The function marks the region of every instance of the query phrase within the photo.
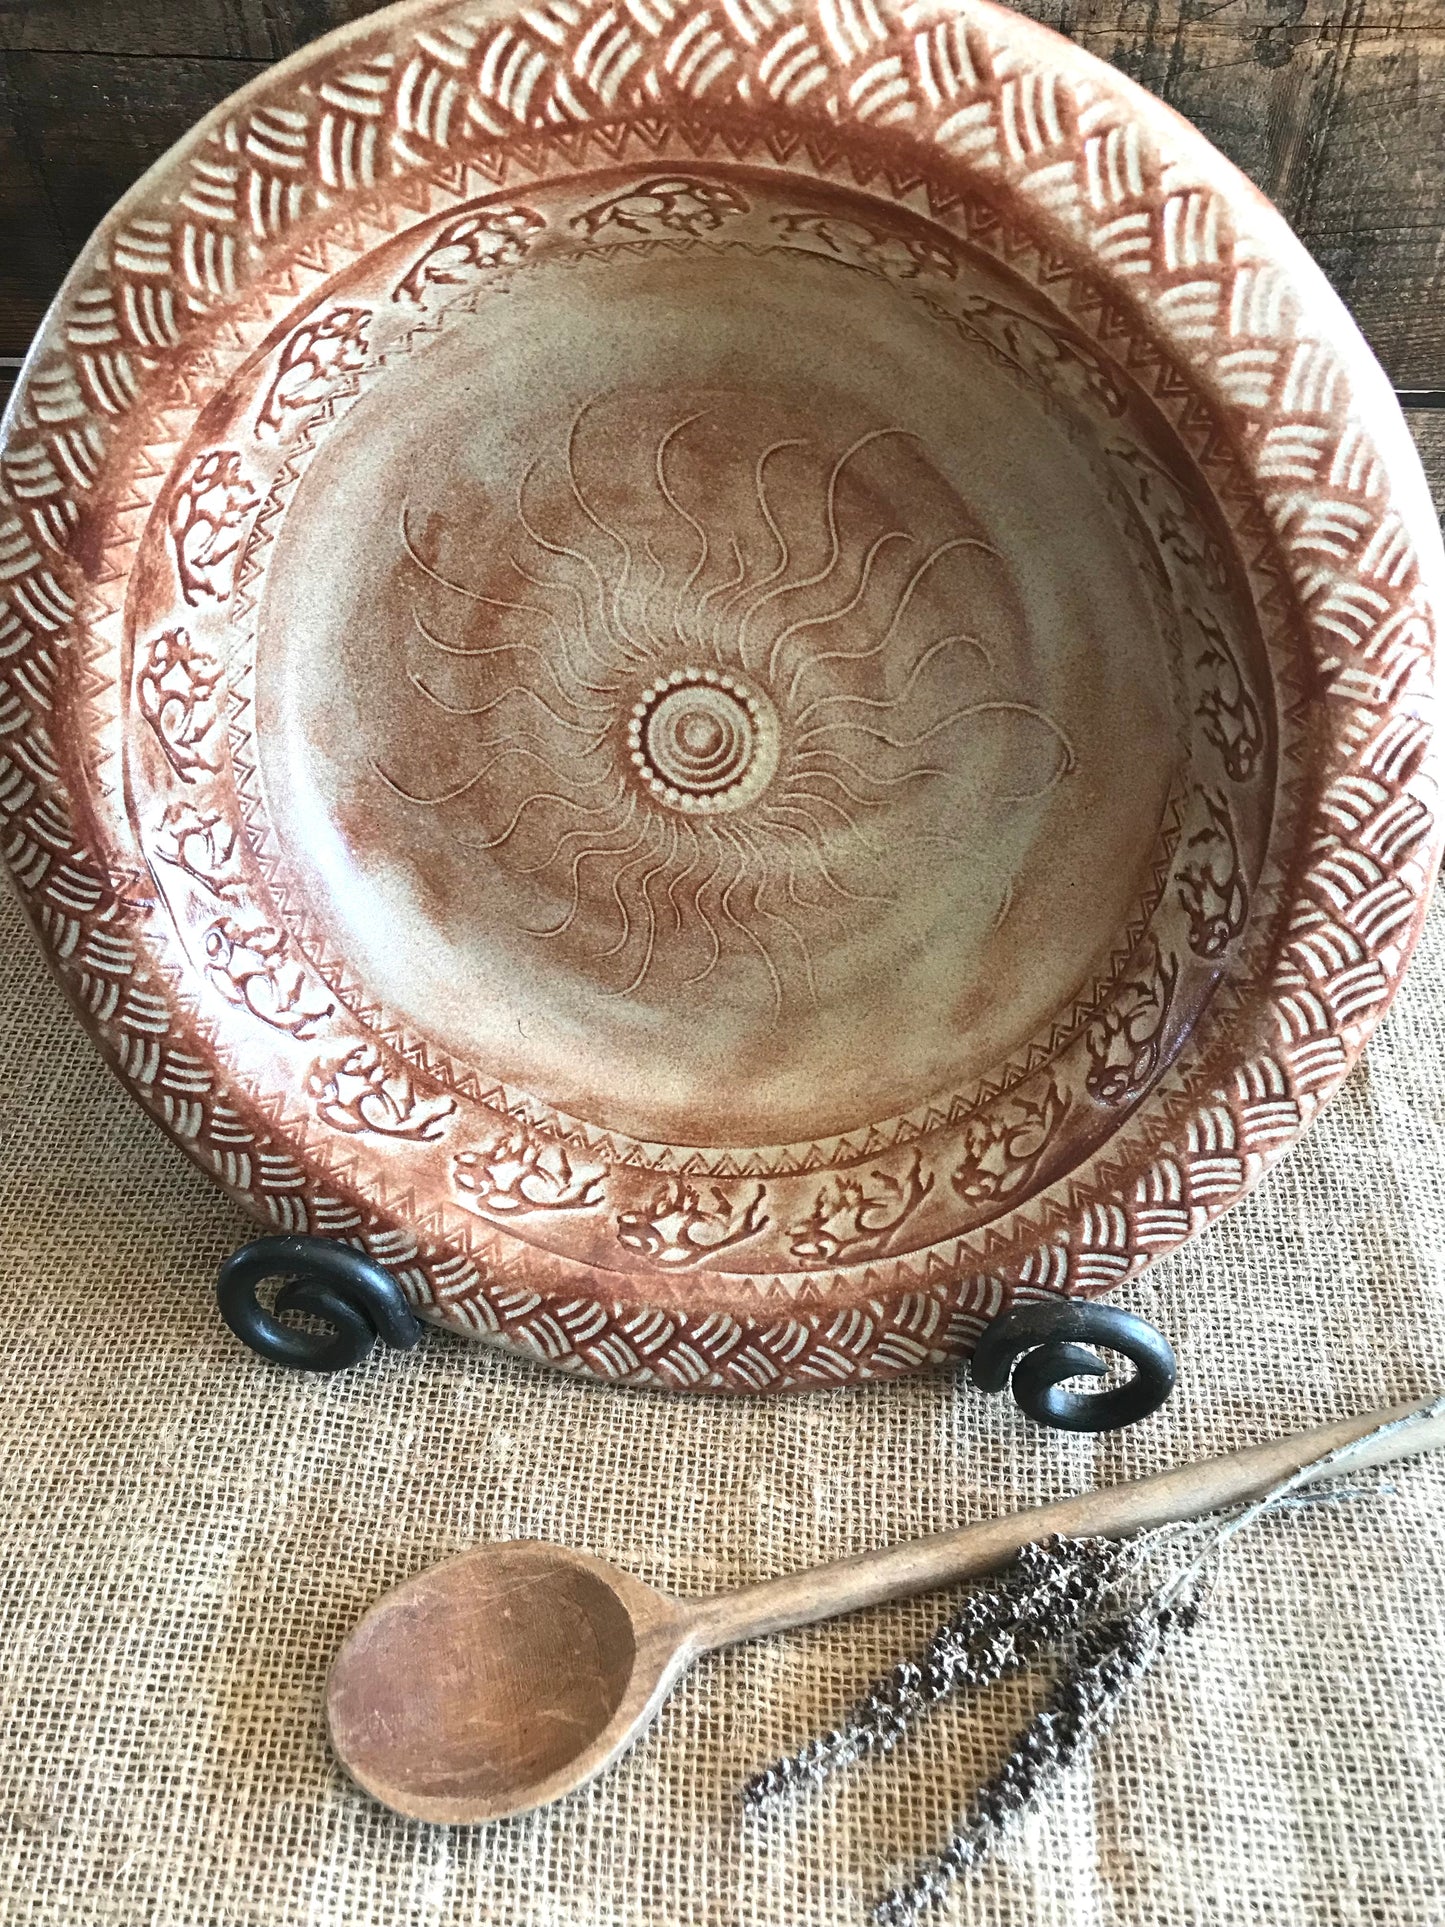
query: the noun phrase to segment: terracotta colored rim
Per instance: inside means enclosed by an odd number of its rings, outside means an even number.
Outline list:
[[[1440,855],[1432,654],[1445,557],[1419,463],[1387,381],[1339,301],[1275,211],[1195,130],[1108,66],[987,0],[960,5],[734,0],[711,10],[664,0],[512,10],[417,1],[361,20],[289,58],[223,104],[136,184],[83,251],[38,336],[5,417],[0,536],[0,807],[6,858],[50,960],[110,1064],[189,1156],[274,1227],[348,1237],[391,1266],[425,1316],[614,1381],[750,1393],[894,1376],[962,1355],[1012,1294],[1090,1294],[1117,1287],[1233,1205],[1303,1130],[1349,1069],[1400,983]],[[245,1040],[263,1020],[274,1047],[323,1029],[324,984],[280,1043],[246,996],[210,1000],[199,989],[128,811],[123,743],[133,666],[125,631],[130,568],[199,414],[227,372],[364,249],[478,203],[512,200],[560,166],[641,179],[684,154],[706,180],[743,165],[797,170],[947,224],[1030,282],[1146,391],[1230,511],[1232,533],[1269,620],[1297,644],[1296,668],[1279,679],[1277,829],[1256,891],[1250,932],[1191,1037],[1101,1149],[975,1230],[912,1251],[862,1239],[806,1275],[582,1263],[417,1182],[395,1142],[345,1111],[340,1084],[266,1083]],[[643,1150],[573,1119],[542,1120],[503,1088],[431,1096],[426,1045],[388,1031],[364,1072],[435,1119],[473,1102],[491,1111],[515,1158],[541,1157],[551,1195],[592,1205]],[[726,1210],[766,1217],[769,1186],[799,1174],[779,1161],[719,1174],[743,1186]],[[829,1155],[863,1177],[883,1152],[862,1139]],[[748,692],[723,692],[727,727],[757,724]],[[693,1176],[660,1156],[651,1173],[682,1198]],[[191,466],[183,486],[227,485]],[[358,1041],[339,1030],[331,1070]]]

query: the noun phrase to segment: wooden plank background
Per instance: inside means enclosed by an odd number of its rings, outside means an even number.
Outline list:
[[[1281,206],[1352,308],[1399,390],[1435,405],[1445,398],[1445,0],[1022,0],[1023,9],[1123,68],[1194,121]],[[0,0],[0,364],[18,359],[67,266],[102,213],[138,174],[212,105],[272,61],[336,24],[371,10],[366,0]]]

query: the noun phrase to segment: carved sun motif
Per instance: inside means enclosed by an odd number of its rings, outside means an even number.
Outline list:
[[[525,926],[538,946],[564,946],[602,992],[627,995],[663,978],[696,988],[721,969],[754,971],[776,1018],[795,997],[817,1006],[820,959],[900,895],[899,848],[917,861],[957,843],[976,809],[1020,806],[1047,794],[1074,768],[1074,749],[1059,722],[1010,684],[1014,616],[1004,561],[906,432],[882,424],[831,439],[823,432],[769,433],[767,414],[714,395],[671,411],[606,395],[582,406],[558,445],[533,459],[506,505],[487,504],[486,538],[463,537],[450,515],[403,503],[398,534],[412,617],[405,668],[449,780],[418,781],[418,760],[376,759],[377,777],[406,804],[444,813],[450,836],[529,884],[549,912]]]

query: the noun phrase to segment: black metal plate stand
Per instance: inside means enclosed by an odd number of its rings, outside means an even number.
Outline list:
[[[994,1394],[1008,1387],[1021,1410],[1044,1426],[1080,1432],[1105,1432],[1135,1423],[1158,1409],[1172,1393],[1177,1371],[1174,1353],[1162,1333],[1142,1319],[1115,1306],[1068,1300],[1040,1300],[1003,1312],[984,1330],[971,1364],[971,1380],[980,1390]],[[225,1260],[216,1281],[221,1316],[239,1339],[264,1360],[309,1371],[334,1372],[359,1364],[379,1341],[402,1351],[416,1347],[423,1329],[393,1277],[381,1265],[341,1242],[304,1236],[266,1236],[247,1245]],[[1122,1385],[1093,1394],[1066,1390],[1062,1381],[1075,1376],[1105,1377],[1108,1371],[1094,1347],[1114,1350],[1134,1363],[1134,1375]],[[306,1313],[332,1328],[327,1335],[282,1323],[286,1312]],[[257,1286],[272,1278],[285,1278],[270,1312],[258,1301]]]
[[[1021,1410],[1042,1425],[1079,1432],[1103,1432],[1133,1425],[1160,1408],[1172,1394],[1177,1378],[1177,1361],[1167,1338],[1149,1322],[1116,1306],[1085,1301],[1057,1299],[1019,1305],[995,1318],[982,1334],[971,1363],[971,1380],[982,1392],[995,1393],[1008,1387]],[[1119,1386],[1092,1394],[1067,1390],[1061,1382],[1075,1376],[1105,1377],[1108,1370],[1095,1347],[1117,1352],[1134,1364],[1134,1375]]]
[[[218,1304],[225,1323],[242,1342],[264,1360],[309,1371],[336,1372],[360,1363],[379,1341],[405,1351],[417,1346],[423,1329],[394,1278],[380,1264],[341,1242],[304,1236],[268,1236],[244,1246],[224,1261],[217,1277]],[[308,1314],[333,1328],[329,1336],[284,1325],[278,1315],[289,1311]],[[286,1278],[269,1312],[257,1299],[257,1287],[267,1279]]]

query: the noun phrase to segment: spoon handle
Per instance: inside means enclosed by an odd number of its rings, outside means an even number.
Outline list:
[[[1122,1537],[1260,1498],[1296,1474],[1305,1485],[1445,1446],[1445,1397],[1437,1396],[1326,1425],[1220,1457],[1184,1464],[1152,1476],[808,1569],[691,1603],[693,1650],[709,1650],[986,1574],[1008,1563],[1024,1545],[1050,1535]]]

